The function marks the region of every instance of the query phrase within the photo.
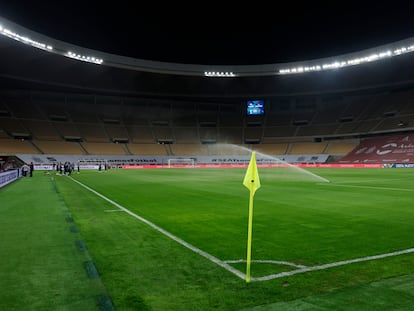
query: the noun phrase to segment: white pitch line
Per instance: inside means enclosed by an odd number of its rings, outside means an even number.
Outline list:
[[[190,244],[169,232],[165,230],[146,219],[132,212],[126,208],[96,191],[80,182],[74,179],[70,176],[68,176],[70,179],[91,192],[100,197],[106,201],[132,216],[173,240],[194,252],[204,257],[214,263],[218,265],[242,279],[246,279],[246,275],[223,261],[204,251]]]
[[[118,209],[116,210],[104,210],[104,212],[124,212],[122,210]]]
[[[291,266],[299,268],[305,268],[306,266],[285,261],[267,260],[251,260],[252,263],[264,263],[269,264],[284,265]],[[223,262],[230,263],[246,263],[246,260],[244,259],[240,259],[236,260],[227,260]]]
[[[412,253],[414,252],[414,248],[408,249],[394,252],[371,256],[342,261],[321,265],[309,267],[305,267],[300,269],[295,270],[261,277],[253,278],[252,276],[251,281],[265,281],[282,277],[295,275],[296,274],[312,271],[322,270],[330,268],[354,263],[367,261],[374,260],[395,256]]]
[[[379,190],[384,190],[401,191],[405,191],[414,192],[414,189],[401,188],[383,187],[367,186],[349,185],[342,184],[324,183],[318,183],[319,185],[334,186],[339,187],[358,188],[372,189]]]

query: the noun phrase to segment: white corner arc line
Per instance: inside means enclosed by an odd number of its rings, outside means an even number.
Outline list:
[[[410,248],[404,250],[388,253],[377,255],[347,260],[326,264],[315,266],[310,267],[306,267],[299,269],[295,270],[261,277],[251,278],[251,281],[264,281],[293,275],[306,272],[313,271],[322,270],[334,267],[350,264],[354,263],[367,261],[380,259],[388,257],[396,256],[405,254],[414,253],[414,248]]]
[[[112,200],[106,197],[93,189],[78,181],[74,179],[70,176],[68,176],[70,179],[91,192],[113,205],[122,210],[131,216],[146,224],[171,239],[205,258],[218,265],[242,279],[246,279],[246,275],[225,262],[210,254],[192,245],[178,237],[160,227],[146,219],[132,212],[126,208]]]

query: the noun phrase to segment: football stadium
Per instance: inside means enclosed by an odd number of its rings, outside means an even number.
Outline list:
[[[241,310],[245,311],[288,310],[412,310],[414,301],[414,37],[350,53],[302,61],[256,65],[202,65],[146,60],[109,53],[58,40],[0,16],[0,252],[0,310]]]

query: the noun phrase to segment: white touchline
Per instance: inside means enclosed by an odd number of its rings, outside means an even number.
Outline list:
[[[246,279],[246,275],[228,264],[229,263],[235,263],[245,261],[243,260],[231,260],[223,261],[208,253],[190,244],[169,232],[165,230],[144,218],[132,212],[121,205],[115,202],[89,187],[69,176],[68,177],[81,186],[113,205],[156,230],[192,251],[204,257],[214,263],[222,267],[242,279]],[[396,256],[405,254],[414,253],[414,248],[407,249],[394,252],[353,259],[309,267],[297,265],[300,268],[295,270],[259,277],[252,277],[251,280],[253,282],[270,280],[307,272],[312,271],[322,270],[330,268],[354,263],[380,259],[388,257]],[[269,263],[276,263],[294,266],[296,265],[294,264],[282,261],[264,260],[256,260],[256,262]]]
[[[132,212],[126,208],[89,187],[78,181],[69,176],[68,177],[72,180],[81,186],[113,205],[127,213],[133,217],[148,225],[166,236],[194,252],[202,256],[225,269],[230,272],[242,279],[245,279],[246,275],[228,264],[213,256],[190,244],[169,232],[165,230],[146,219]]]
[[[251,281],[264,281],[283,277],[306,272],[311,271],[322,270],[330,268],[349,264],[354,263],[367,261],[380,259],[388,257],[396,256],[410,253],[414,253],[414,248],[408,249],[394,252],[365,257],[348,260],[341,261],[332,263],[309,267],[305,267],[300,269],[295,270],[266,276],[254,278],[251,279]]]

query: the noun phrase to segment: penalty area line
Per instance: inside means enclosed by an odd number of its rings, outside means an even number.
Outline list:
[[[185,247],[203,257],[218,265],[242,279],[246,279],[246,275],[225,262],[210,254],[196,247],[176,236],[160,227],[148,220],[136,214],[114,201],[110,199],[98,192],[84,184],[76,180],[70,176],[68,176],[70,179],[79,185],[123,211],[154,229],[159,232]]]

